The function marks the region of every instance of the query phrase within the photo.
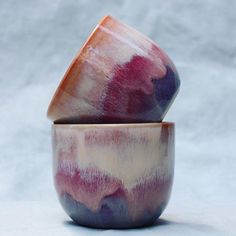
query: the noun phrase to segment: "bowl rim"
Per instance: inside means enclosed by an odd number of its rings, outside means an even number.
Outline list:
[[[88,37],[78,52],[74,57],[68,68],[65,73],[55,91],[51,99],[46,113],[48,118],[54,120],[53,115],[53,109],[54,107],[57,103],[57,97],[60,96],[61,91],[64,85],[65,84],[66,84],[68,79],[68,75],[74,65],[81,56],[83,53],[85,49],[92,39],[96,34],[99,28],[99,26],[103,25],[106,21],[111,20],[115,20],[110,15],[106,15],[101,19],[89,35]]]
[[[64,124],[53,123],[52,126],[54,128],[81,128],[79,129],[84,128],[142,128],[146,127],[146,128],[165,127],[173,127],[175,126],[175,122],[169,122],[163,121],[163,122],[137,123],[118,123],[94,124],[69,124],[71,123],[66,124],[62,123]]]

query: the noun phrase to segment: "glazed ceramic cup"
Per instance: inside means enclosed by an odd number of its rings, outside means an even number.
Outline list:
[[[147,122],[154,122],[161,121],[176,96],[180,83],[179,77],[175,66],[165,53],[161,50],[159,46],[142,34],[107,15],[98,25],[95,29],[70,66],[54,95],[48,109],[48,116],[51,120],[61,123],[124,123]]]
[[[130,124],[72,125],[68,124],[62,125],[53,125],[52,138],[53,142],[54,170],[54,179],[55,185],[61,204],[66,212],[73,220],[81,225],[103,228],[124,228],[145,226],[152,223],[160,216],[167,204],[170,194],[173,180],[174,168],[174,123],[157,123]]]

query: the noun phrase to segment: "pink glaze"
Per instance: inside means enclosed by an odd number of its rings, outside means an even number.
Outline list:
[[[161,204],[169,199],[170,191],[172,185],[172,181],[173,175],[168,179],[162,179],[157,175],[152,179],[144,179],[142,182],[131,189],[126,189],[120,180],[104,173],[94,168],[90,168],[83,170],[77,168],[71,172],[74,174],[70,175],[69,176],[67,170],[58,170],[55,178],[55,182],[58,194],[69,193],[73,198],[75,200],[85,205],[92,211],[96,212],[100,209],[102,200],[106,197],[112,195],[118,197],[122,197],[126,199],[129,211],[132,215],[134,220],[140,217],[143,213],[143,208],[151,214]]]

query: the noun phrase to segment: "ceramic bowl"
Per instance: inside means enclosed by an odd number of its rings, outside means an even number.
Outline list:
[[[159,46],[142,34],[109,16],[107,16],[100,22],[78,54],[71,64],[54,95],[48,109],[48,117],[53,121],[68,123],[123,123],[146,122],[154,122],[161,121],[174,99],[180,86],[180,80],[176,69],[174,65],[167,55],[161,50]]]
[[[91,227],[106,228],[122,228],[139,227],[151,224],[161,215],[168,202],[172,186],[174,170],[174,123],[144,123],[142,124],[119,124],[83,125],[79,124],[73,125],[68,124],[62,125],[53,125],[52,136],[53,143],[54,177],[55,186],[62,206],[67,213],[73,220],[79,224]]]

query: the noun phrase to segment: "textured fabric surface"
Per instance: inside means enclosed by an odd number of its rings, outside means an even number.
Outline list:
[[[163,223],[164,227],[154,227],[145,230],[151,235],[160,231],[165,235],[187,233],[193,235],[236,235],[236,207],[236,163],[235,159],[236,127],[236,52],[236,0],[165,1],[155,0],[146,1],[118,0],[94,0],[64,1],[60,0],[18,1],[0,1],[0,162],[0,196],[1,204],[0,223],[4,217],[5,227],[0,227],[0,235],[12,235],[6,225],[12,223],[12,229],[17,221],[7,221],[7,217],[21,216],[14,211],[31,212],[28,201],[38,201],[34,206],[36,210],[30,213],[32,217],[29,221],[39,220],[38,225],[49,225],[54,213],[59,215],[58,222],[52,221],[53,226],[64,228],[61,218],[68,219],[60,209],[52,209],[51,205],[41,209],[49,215],[45,219],[40,209],[40,202],[57,202],[52,180],[50,123],[46,116],[47,106],[58,84],[71,61],[101,17],[110,14],[147,35],[159,44],[175,62],[182,82],[179,94],[164,120],[176,122],[176,156],[175,179],[170,203],[162,217],[170,222]],[[79,231],[89,234],[86,230],[67,224],[63,235],[74,235],[69,230]],[[26,235],[28,227],[17,224],[22,235]]]

